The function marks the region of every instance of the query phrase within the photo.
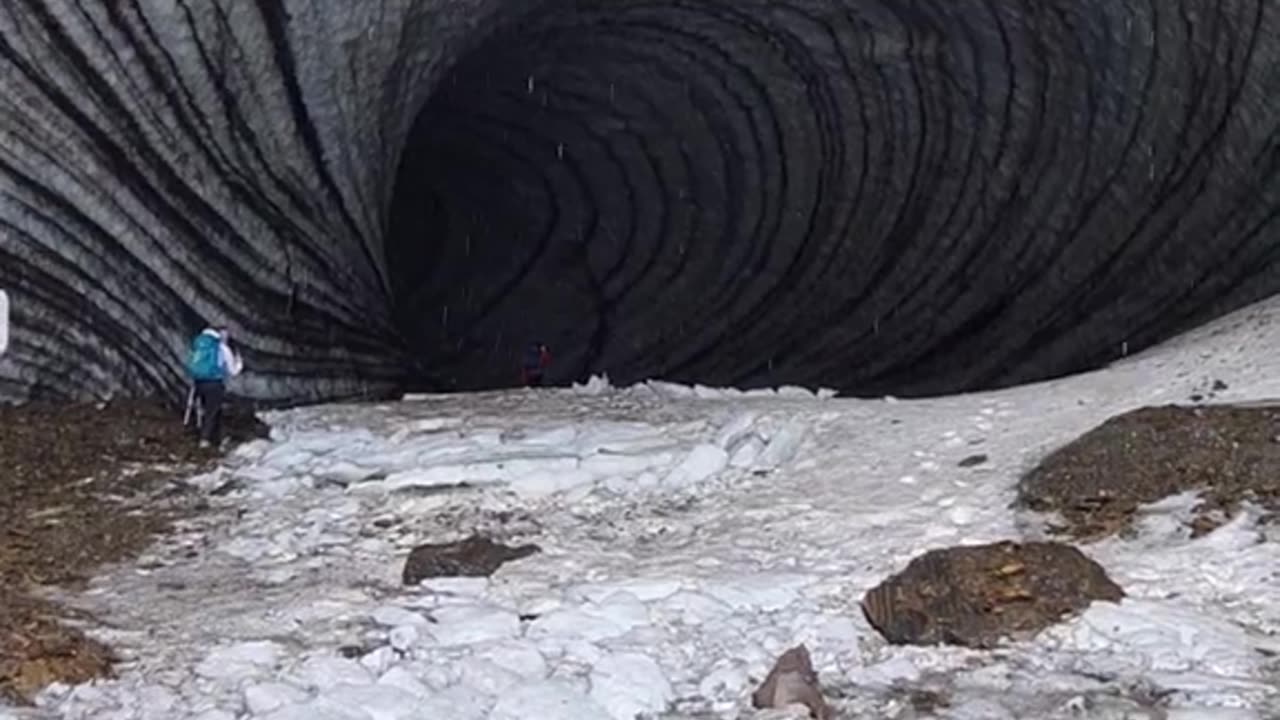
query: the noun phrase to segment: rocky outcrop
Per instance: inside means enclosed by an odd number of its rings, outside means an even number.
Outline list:
[[[1279,8],[1258,0],[1187,0],[1176,7],[1092,0],[971,4],[868,1],[546,2],[535,0],[13,0],[0,5],[0,283],[13,300],[12,348],[0,362],[0,398],[178,391],[185,337],[208,321],[230,321],[247,352],[246,394],[292,401],[376,392],[407,384],[465,388],[513,382],[520,349],[537,338],[557,353],[551,381],[604,371],[619,383],[651,375],[713,383],[818,383],[855,392],[929,393],[1018,382],[1092,366],[1277,289],[1276,73]]]

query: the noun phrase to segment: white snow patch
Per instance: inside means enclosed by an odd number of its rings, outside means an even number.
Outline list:
[[[674,697],[674,690],[660,666],[650,657],[635,653],[618,653],[607,657],[594,665],[591,672],[591,697],[615,720],[631,720],[643,713],[656,713],[665,709]]]
[[[534,717],[543,720],[583,720],[587,718],[608,718],[607,712],[590,698],[571,685],[561,681],[547,681],[518,687],[504,695],[492,709],[489,720],[529,720]]]

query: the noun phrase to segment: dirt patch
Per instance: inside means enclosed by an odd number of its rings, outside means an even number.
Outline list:
[[[1203,494],[1191,524],[1194,537],[1210,531],[1229,519],[1246,500],[1268,508],[1273,519],[1280,508],[1280,407],[1203,406],[1199,407],[1164,406],[1143,408],[1113,418],[1051,454],[1021,479],[1017,505],[1038,511],[1060,513],[1067,526],[1053,529],[1086,540],[1125,530],[1139,507],[1185,491],[1200,490]]]
[[[105,404],[32,404],[0,407],[0,581],[0,695],[21,702],[52,681],[81,682],[109,673],[113,657],[110,651],[67,623],[68,612],[37,597],[40,585],[76,585],[88,579],[98,566],[134,556],[175,519],[198,508],[202,500],[173,480],[205,469],[217,460],[218,453],[198,450],[195,440],[181,424],[181,412],[154,401],[122,401]],[[225,430],[233,442],[264,435],[266,428],[245,408],[230,408]]]
[[[1124,594],[1101,567],[1072,546],[1056,543],[1004,543],[933,550],[911,561],[903,571],[866,593],[861,606],[868,621],[891,643],[925,645],[950,644],[976,648],[992,648],[1003,638],[1027,638],[1097,600],[1118,601]]]
[[[530,556],[541,550],[537,545],[530,544],[513,547],[502,544],[480,536],[473,536],[464,540],[450,543],[421,545],[412,550],[406,561],[402,574],[404,585],[415,585],[425,579],[439,577],[478,577],[491,575],[506,562]]]

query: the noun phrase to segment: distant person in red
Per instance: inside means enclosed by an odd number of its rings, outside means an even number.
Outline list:
[[[527,387],[538,387],[543,385],[545,372],[551,362],[551,355],[548,347],[540,342],[534,342],[529,345],[524,355],[521,370],[521,383]]]

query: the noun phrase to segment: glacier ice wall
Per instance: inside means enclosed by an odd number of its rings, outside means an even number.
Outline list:
[[[1091,367],[1277,290],[1280,6],[1260,0],[942,2],[938,0],[9,0],[0,7],[0,284],[12,297],[12,346],[0,362],[0,398],[178,391],[186,337],[206,322],[231,322],[252,370],[243,391],[266,399],[311,400],[414,386],[467,389],[511,382],[522,346],[539,338],[556,350],[555,381],[606,370],[618,381],[657,375],[706,383],[810,383],[859,392],[932,393],[1021,382]]]

